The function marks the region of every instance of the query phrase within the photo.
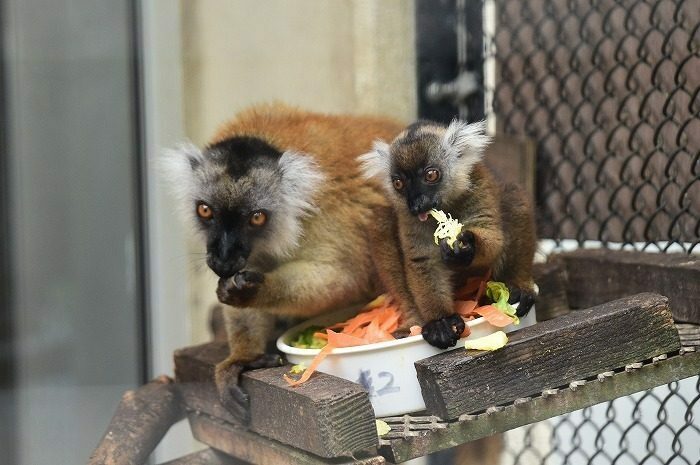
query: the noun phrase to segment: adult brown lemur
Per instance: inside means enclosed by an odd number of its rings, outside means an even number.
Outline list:
[[[229,357],[215,367],[215,382],[222,402],[230,411],[246,416],[247,397],[237,384],[243,369],[280,364],[279,356],[264,355],[266,344],[272,336],[276,316],[309,317],[333,309],[370,300],[382,291],[374,269],[373,248],[378,243],[365,233],[375,217],[390,209],[380,186],[362,179],[356,156],[370,149],[374,139],[394,138],[403,126],[388,119],[341,115],[334,116],[302,111],[282,105],[265,105],[244,111],[223,126],[203,150],[190,144],[168,152],[163,163],[186,213],[192,216],[206,243],[208,266],[220,277],[217,292],[220,301],[226,304],[224,318],[230,350]]]
[[[494,279],[505,282],[511,289],[511,303],[520,300],[518,312],[520,316],[528,312],[534,301],[532,266],[536,243],[533,209],[524,191],[516,185],[499,185],[482,161],[482,153],[491,140],[484,132],[484,122],[469,124],[456,120],[447,127],[429,122],[420,122],[410,125],[389,144],[381,141],[375,142],[373,151],[360,157],[366,177],[379,181],[384,185],[386,197],[392,204],[396,218],[388,218],[390,224],[397,221],[396,237],[385,235],[387,241],[398,241],[402,252],[401,263],[398,267],[394,258],[378,256],[377,266],[385,286],[400,300],[402,308],[423,324],[423,336],[430,344],[442,348],[453,347],[464,329],[464,322],[453,310],[454,291],[471,276],[484,276],[490,270]],[[437,224],[427,214],[433,208],[442,210],[456,218],[464,225],[452,248],[444,238],[436,247],[433,235]],[[379,227],[387,230],[391,228],[380,223]]]

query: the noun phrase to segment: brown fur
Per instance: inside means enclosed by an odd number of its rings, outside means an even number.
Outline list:
[[[231,351],[230,359],[222,364],[221,369],[233,363],[251,361],[262,354],[275,315],[289,315],[307,317],[352,304],[369,300],[381,292],[372,260],[371,247],[366,231],[373,222],[374,210],[387,206],[379,186],[361,178],[356,156],[370,148],[376,138],[392,138],[403,128],[399,123],[383,118],[312,113],[281,105],[264,105],[242,112],[222,127],[211,140],[210,145],[234,136],[253,136],[261,138],[282,150],[295,150],[312,156],[326,176],[315,200],[318,212],[303,220],[303,236],[299,247],[288,260],[273,264],[266,270],[264,283],[244,308],[226,307],[224,315]]]
[[[471,231],[475,238],[475,255],[468,267],[445,263],[440,248],[434,242],[435,221],[431,218],[422,223],[407,208],[405,198],[388,187],[388,193],[393,204],[392,212],[380,216],[381,220],[373,226],[376,237],[385,239],[375,247],[382,252],[375,255],[379,275],[385,287],[400,303],[401,307],[408,310],[410,324],[417,321],[420,325],[454,314],[453,301],[455,290],[462,286],[469,277],[482,276],[492,270],[493,278],[528,293],[533,293],[532,266],[536,243],[533,209],[524,191],[516,185],[500,186],[481,160],[470,165],[467,172],[452,172],[452,180],[459,179],[459,184],[470,186],[464,190],[455,192],[453,187],[457,182],[441,187],[443,199],[440,209],[459,219],[465,230]],[[400,166],[422,166],[426,151],[441,150],[435,139],[411,136],[408,129],[391,143],[390,162]],[[417,130],[418,135],[435,133],[442,137],[445,130],[442,126],[424,125]],[[391,249],[397,241],[400,246],[399,253]],[[370,169],[379,172],[376,159]],[[379,177],[388,177],[391,173],[383,173]],[[443,166],[445,170],[458,168]],[[390,165],[384,160],[384,166]]]

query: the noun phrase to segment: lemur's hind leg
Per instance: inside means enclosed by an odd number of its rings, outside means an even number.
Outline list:
[[[504,236],[504,247],[502,256],[495,273],[495,278],[505,283],[509,288],[511,296],[509,300],[511,304],[518,302],[520,303],[516,313],[519,316],[525,316],[535,303],[535,295],[533,276],[533,263],[536,246],[536,237],[533,208],[527,192],[519,186],[514,184],[506,184],[503,188],[501,199],[501,213]]]

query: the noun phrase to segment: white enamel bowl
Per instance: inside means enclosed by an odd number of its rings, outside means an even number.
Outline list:
[[[320,364],[318,370],[330,374],[361,384],[369,391],[371,402],[377,417],[393,416],[424,410],[425,406],[414,366],[415,361],[449,350],[464,349],[464,342],[467,338],[460,339],[455,347],[443,350],[431,346],[419,335],[396,340],[360,346],[334,349]],[[291,363],[309,365],[320,349],[301,349],[290,346],[289,342],[308,326],[318,326],[325,327],[349,319],[357,313],[358,307],[353,307],[309,320],[286,331],[277,341],[277,347]],[[483,318],[478,318],[467,323],[471,330],[470,338],[476,338],[488,335],[500,329],[491,325]],[[535,320],[534,307],[526,317],[522,318],[519,326],[509,326],[503,329],[507,332],[533,324]],[[312,377],[308,382],[314,382]]]

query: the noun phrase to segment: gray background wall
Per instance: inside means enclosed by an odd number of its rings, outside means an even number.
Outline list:
[[[18,463],[36,465],[84,463],[104,431],[122,391],[140,383],[143,371],[140,320],[140,281],[138,261],[137,189],[133,74],[131,48],[132,19],[129,0],[10,0],[3,2],[5,71],[7,84],[8,160],[12,273],[14,284],[14,328],[16,383],[16,426]]]

